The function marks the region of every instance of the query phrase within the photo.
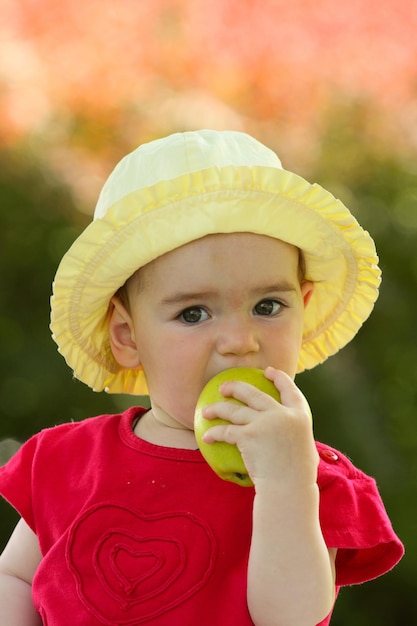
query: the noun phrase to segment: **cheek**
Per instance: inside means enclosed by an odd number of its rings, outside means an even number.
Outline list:
[[[163,340],[159,337],[157,341],[155,342],[143,352],[143,357],[141,361],[147,380],[150,394],[167,397],[176,396],[189,388],[194,369],[192,359],[190,355],[181,344],[175,343],[167,337]]]
[[[166,341],[160,343],[151,350],[143,364],[145,372],[149,369],[147,376],[149,386],[160,395],[167,397],[175,397],[175,401],[180,400],[182,404],[191,397],[195,395],[205,381],[204,377],[206,360],[197,341],[187,341],[166,337]]]
[[[267,339],[269,357],[278,369],[284,370],[287,374],[293,378],[296,372],[302,343],[303,329],[303,325],[301,320],[293,320],[292,324],[287,326],[278,333],[272,333]]]

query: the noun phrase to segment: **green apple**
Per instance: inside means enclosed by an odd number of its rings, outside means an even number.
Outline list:
[[[227,401],[240,404],[243,403],[233,398],[223,396],[218,389],[222,383],[231,380],[240,380],[251,384],[280,402],[280,395],[273,383],[265,377],[263,370],[252,368],[241,367],[228,369],[219,373],[210,380],[203,389],[199,397],[196,408],[194,422],[195,435],[200,450],[203,456],[212,469],[223,479],[236,483],[242,486],[252,486],[253,484],[248,474],[240,452],[237,446],[223,442],[205,443],[202,439],[205,432],[210,428],[218,424],[227,424],[225,420],[218,418],[208,420],[203,417],[202,412],[205,406],[221,401]]]

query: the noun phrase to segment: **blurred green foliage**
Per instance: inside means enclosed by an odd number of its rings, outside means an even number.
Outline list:
[[[417,427],[417,336],[416,327],[417,295],[417,182],[415,161],[393,157],[378,141],[362,140],[361,116],[339,113],[324,134],[314,172],[309,172],[307,177],[319,181],[347,204],[360,222],[375,238],[383,272],[381,294],[370,320],[352,343],[322,366],[298,377],[297,381],[309,400],[313,411],[316,437],[342,450],[361,468],[375,477],[395,528],[406,545],[407,555],[393,573],[360,587],[342,590],[332,622],[335,626],[399,625],[416,623],[417,565]],[[0,254],[1,295],[0,300],[0,365],[1,371],[0,440],[10,438],[22,441],[42,428],[91,415],[122,409],[134,400],[93,393],[82,384],[71,379],[71,372],[57,352],[48,330],[51,283],[60,259],[88,219],[74,210],[70,192],[42,167],[5,151],[0,157],[0,200],[2,223]],[[0,547],[4,544],[18,516],[2,501],[0,507]]]
[[[336,606],[333,623],[338,626],[379,624],[392,626],[417,623],[417,608],[415,600],[417,589],[417,369],[417,165],[415,159],[395,156],[379,141],[372,141],[362,132],[364,121],[359,110],[356,114],[339,112],[323,137],[319,156],[312,177],[331,190],[347,204],[363,227],[370,231],[376,243],[383,275],[380,294],[372,314],[354,341],[320,367],[298,377],[298,383],[312,404],[316,438],[335,446],[348,455],[354,463],[375,478],[395,529],[405,544],[406,556],[393,572],[364,586],[343,590]]]
[[[96,414],[118,410],[117,399],[105,394],[94,394],[85,386],[72,378],[71,372],[57,352],[49,331],[49,303],[52,281],[61,257],[90,219],[74,210],[70,191],[37,161],[20,157],[17,153],[0,152],[0,206],[2,225],[0,251],[0,441],[7,440],[0,447],[0,454],[5,455],[13,446],[13,441],[23,441],[42,428]],[[3,545],[17,519],[16,514],[0,499],[0,549]]]

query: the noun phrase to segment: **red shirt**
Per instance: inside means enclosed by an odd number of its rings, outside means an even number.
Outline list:
[[[120,415],[106,415],[45,430],[30,439],[0,471],[0,492],[19,512],[38,537],[43,559],[33,581],[33,603],[47,626],[61,626],[69,621],[83,626],[148,624],[154,626],[210,626],[253,626],[246,604],[246,577],[250,543],[254,491],[219,479],[204,461],[198,450],[184,450],[155,446],[136,437],[132,425],[144,410],[133,408]],[[337,586],[358,583],[379,576],[394,566],[403,555],[403,546],[393,531],[374,481],[354,467],[341,453],[317,443],[321,458],[318,477],[320,492],[320,521],[327,546],[337,548]],[[321,625],[329,624],[330,615]]]

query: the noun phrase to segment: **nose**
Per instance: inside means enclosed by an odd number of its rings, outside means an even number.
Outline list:
[[[238,356],[242,356],[253,353],[257,353],[260,347],[258,335],[252,323],[234,317],[227,322],[223,323],[219,331],[217,339],[217,350],[220,355],[225,356],[231,355]]]

